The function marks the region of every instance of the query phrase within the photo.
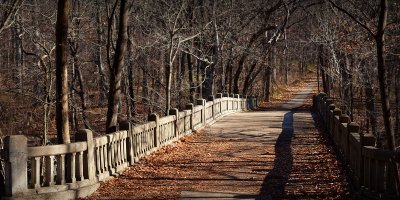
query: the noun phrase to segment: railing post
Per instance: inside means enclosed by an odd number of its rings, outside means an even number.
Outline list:
[[[245,110],[245,106],[244,95],[240,95],[239,98],[240,98],[241,110]]]
[[[226,108],[225,112],[228,112],[229,110],[229,99],[227,99],[226,104]],[[228,93],[224,93],[223,96],[224,97],[229,97],[229,94]]]
[[[215,110],[214,107],[215,103],[215,99],[213,95],[208,96],[208,99],[206,100],[210,101],[214,102],[213,103],[211,107],[211,111],[213,120],[215,119],[215,113],[217,113],[213,110]]]
[[[134,138],[132,137],[131,130],[131,122],[130,124],[128,120],[123,120],[119,125],[119,130],[123,130],[127,131],[127,132],[126,151],[129,164],[132,165],[133,165],[135,161],[134,156]]]
[[[193,132],[194,130],[194,107],[193,103],[188,103],[185,108],[185,109],[190,110],[191,110],[190,123],[190,128]]]
[[[343,157],[346,165],[347,164],[349,163],[348,160],[347,145],[348,147],[348,130],[346,130],[342,132],[341,127],[341,125],[339,127],[339,146],[341,149],[339,150],[343,153]],[[339,116],[339,120],[340,124],[343,124],[343,123],[347,125],[350,121],[350,119],[348,115],[346,114],[342,114]],[[347,126],[346,127],[347,129]]]
[[[252,108],[252,96],[246,96],[246,100],[247,104],[246,102],[247,106],[246,105],[247,109],[247,110],[251,110]]]
[[[94,153],[95,147],[92,130],[84,129],[78,132],[75,136],[75,140],[78,141],[85,141],[87,144],[87,149],[84,153],[83,163],[84,177],[92,181],[96,181],[96,165]]]
[[[334,104],[330,104],[328,108],[328,111],[326,112],[321,113],[323,114],[324,123],[326,123],[327,130],[328,130],[332,129],[330,121],[331,119],[331,113],[330,115],[331,111],[333,114],[333,110],[336,108]]]
[[[159,142],[159,116],[157,114],[153,113],[148,116],[148,121],[154,121],[156,124],[154,131],[154,147],[158,147],[160,145]]]
[[[26,192],[28,188],[27,163],[28,159],[28,155],[27,138],[22,135],[14,135],[10,136],[6,136],[4,140],[4,145],[6,153],[5,164],[5,195],[10,197],[19,194]]]
[[[217,99],[219,99],[218,113],[222,114],[222,93],[217,93],[216,96]]]
[[[239,108],[241,108],[240,101],[240,95],[239,94],[235,94],[234,96],[236,104],[237,104],[236,110],[238,111],[242,109]]]
[[[174,108],[170,109],[168,114],[170,115],[174,115],[175,117],[175,128],[174,137],[177,137],[179,134],[179,110],[177,108]]]
[[[350,122],[347,127],[349,138],[351,134],[349,133],[356,133],[360,134],[360,128],[358,124],[354,122]],[[355,184],[358,189],[361,185],[360,178],[361,174],[360,172],[360,168],[356,169],[350,169],[354,171],[354,175],[358,178],[355,179]],[[361,157],[362,155],[359,155],[355,158],[349,158],[352,159],[357,159],[357,160],[351,162],[354,162],[360,164],[359,166],[361,167]],[[349,156],[350,154],[350,146],[349,144],[347,148],[348,154]],[[361,154],[361,148],[359,152]],[[361,140],[361,137],[360,138]]]
[[[202,126],[205,126],[206,125],[205,114],[205,109],[206,111],[205,106],[206,100],[204,99],[198,99],[196,103],[197,105],[201,105],[202,106],[201,113],[201,120]]]
[[[333,129],[331,134],[333,135],[333,138],[335,145],[338,145],[338,141],[339,129],[340,128],[339,125],[336,124],[336,115],[339,118],[342,113],[342,111],[340,109],[336,108],[333,111],[333,116],[331,120],[332,126]]]
[[[245,110],[249,110],[248,107],[248,97],[249,96],[245,95],[243,97],[243,102]]]

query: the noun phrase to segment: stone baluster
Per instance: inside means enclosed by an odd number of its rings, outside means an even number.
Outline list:
[[[180,135],[180,131],[179,124],[180,126],[179,115],[179,110],[177,108],[173,108],[171,109],[170,109],[168,114],[170,115],[174,115],[175,116],[174,127],[175,125],[174,130],[174,134],[173,132],[174,137],[178,137],[179,133]]]
[[[45,184],[46,186],[50,186],[55,184],[54,175],[55,177],[54,170],[55,170],[54,166],[55,156],[48,156],[45,158],[46,172],[46,182]]]
[[[159,124],[159,116],[157,114],[153,113],[148,116],[148,121],[153,121],[157,124],[156,125],[154,129],[154,147],[158,147],[160,145],[159,138],[160,135],[159,134],[160,129]]]
[[[211,115],[213,119],[215,119],[216,111],[215,113],[214,107],[215,103],[215,99],[213,95],[208,96],[208,99],[206,100],[210,101],[214,102],[213,103],[210,108],[211,108]]]
[[[205,108],[206,100],[204,99],[198,99],[196,103],[197,105],[201,105],[202,106],[201,113],[201,122],[202,126],[205,126],[206,125],[205,112]]]

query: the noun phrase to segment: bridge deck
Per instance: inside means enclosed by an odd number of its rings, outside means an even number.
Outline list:
[[[100,189],[89,198],[100,198],[163,199],[295,199],[304,199],[349,198],[350,192],[349,186],[331,147],[324,136],[320,134],[315,127],[313,118],[309,110],[295,109],[302,105],[305,99],[310,97],[312,84],[299,93],[291,100],[275,110],[256,111],[233,114],[223,118],[216,123],[172,146],[166,147],[146,158],[140,163],[128,169],[119,177],[103,183]]]

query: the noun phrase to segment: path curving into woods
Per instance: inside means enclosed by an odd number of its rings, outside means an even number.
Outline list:
[[[309,106],[304,105],[306,100],[311,98],[312,89],[316,87],[314,83],[310,83],[289,101],[275,108],[232,114],[221,119],[211,126],[206,128],[191,136],[184,137],[181,141],[173,145],[167,146],[145,158],[139,163],[129,168],[120,176],[103,183],[97,192],[87,198],[92,199],[217,199],[346,199],[353,198],[350,186],[332,147],[326,137],[315,128],[319,121],[310,113]]]

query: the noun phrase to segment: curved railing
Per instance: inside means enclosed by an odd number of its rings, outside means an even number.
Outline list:
[[[83,130],[76,134],[74,143],[35,147],[27,147],[27,137],[20,135],[6,136],[5,141],[5,146],[2,152],[5,163],[5,196],[15,198],[32,198],[69,199],[87,196],[97,189],[100,181],[104,180],[111,176],[117,175],[129,166],[137,162],[141,157],[150,153],[165,145],[177,140],[181,137],[212,123],[227,114],[254,108],[259,103],[257,98],[251,96],[242,98],[238,95],[218,94],[215,99],[212,95],[207,101],[203,99],[197,100],[196,105],[188,104],[185,110],[170,109],[168,116],[159,118],[156,114],[151,114],[147,123],[135,126],[127,122],[120,123],[120,131],[95,138],[90,130]]]
[[[372,135],[364,135],[360,130],[356,122],[350,122],[349,117],[333,104],[333,100],[327,97],[323,92],[318,95],[313,97],[313,103],[314,109],[318,112],[325,124],[326,129],[335,144],[340,155],[343,159],[350,173],[352,181],[359,190],[363,197],[377,199],[399,199],[398,195],[399,191],[396,191],[396,182],[394,177],[394,173],[396,169],[395,162],[399,165],[399,154],[388,150],[381,149],[374,147],[374,139]]]

